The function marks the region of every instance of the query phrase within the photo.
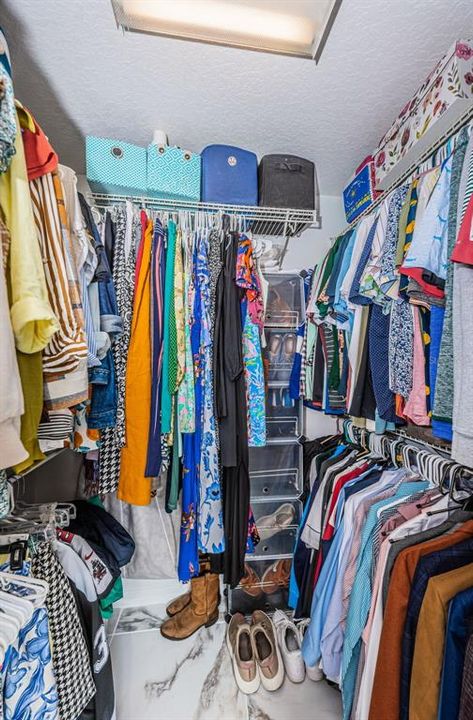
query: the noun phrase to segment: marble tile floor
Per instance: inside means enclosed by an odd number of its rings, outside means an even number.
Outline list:
[[[324,682],[315,683],[308,679],[298,686],[286,679],[281,689],[272,694],[261,688],[255,695],[246,696],[239,691],[234,681],[230,657],[225,644],[226,623],[222,620],[209,629],[203,629],[187,640],[180,642],[170,642],[159,634],[159,626],[165,618],[165,605],[151,605],[137,608],[125,607],[115,613],[108,625],[113,664],[117,710],[117,720],[341,720],[341,703],[339,693]]]

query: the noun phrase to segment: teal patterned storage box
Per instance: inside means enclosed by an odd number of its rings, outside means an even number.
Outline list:
[[[146,148],[122,141],[106,138],[100,138],[92,136],[86,136],[86,173],[89,183],[94,191],[113,194],[142,195],[146,194],[146,176],[147,154]]]
[[[158,197],[173,199],[181,199],[195,201],[200,201],[201,156],[184,150],[176,146],[150,144],[148,148],[147,167],[147,189],[149,194]]]

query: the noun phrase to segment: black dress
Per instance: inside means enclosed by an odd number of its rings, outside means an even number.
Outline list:
[[[248,440],[246,396],[242,346],[241,290],[235,282],[239,233],[226,233],[223,239],[223,270],[218,280],[216,292],[216,309],[214,343],[215,404],[219,427],[220,451],[222,470],[225,549],[223,556],[211,556],[211,567],[214,572],[223,572],[225,582],[235,587],[244,575],[244,560],[247,542],[250,494]]]

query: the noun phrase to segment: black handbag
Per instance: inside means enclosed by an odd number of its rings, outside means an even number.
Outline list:
[[[315,167],[313,162],[293,155],[271,154],[263,157],[260,162],[258,170],[259,192],[259,206],[315,210]]]

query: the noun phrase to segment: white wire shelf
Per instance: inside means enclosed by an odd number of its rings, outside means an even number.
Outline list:
[[[172,213],[186,212],[195,214],[199,213],[219,215],[227,215],[239,218],[250,228],[253,234],[265,236],[276,236],[291,238],[299,235],[308,228],[319,228],[321,224],[318,211],[314,210],[226,204],[200,202],[178,199],[171,199],[146,196],[132,196],[91,192],[89,196],[90,202],[97,207],[104,208],[129,201],[140,205],[144,208]]]

